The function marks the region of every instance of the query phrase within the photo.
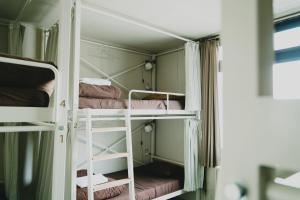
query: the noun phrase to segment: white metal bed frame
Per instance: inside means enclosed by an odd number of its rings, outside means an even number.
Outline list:
[[[59,192],[61,185],[61,180],[58,179],[57,176],[61,170],[61,166],[64,166],[64,162],[61,162],[61,157],[58,147],[60,142],[65,134],[65,130],[61,123],[59,123],[59,116],[61,112],[59,102],[59,94],[60,90],[59,86],[60,76],[57,68],[52,65],[47,63],[31,61],[14,58],[2,57],[0,55],[0,62],[8,63],[32,67],[50,69],[54,73],[55,79],[55,86],[53,96],[53,100],[52,98],[49,107],[18,107],[0,106],[0,122],[5,124],[0,127],[0,133],[10,133],[15,132],[19,133],[26,132],[42,132],[49,131],[54,132],[55,136],[53,162],[53,169],[52,182],[54,183],[52,189],[52,199],[57,199],[56,196],[61,198],[64,194],[64,192]],[[20,125],[5,125],[9,123],[20,123]],[[27,125],[23,124],[26,123]]]
[[[58,84],[59,76],[58,71],[54,66],[50,64],[31,61],[12,58],[2,57],[0,55],[0,62],[15,64],[40,68],[45,68],[49,69],[54,73],[55,77],[55,88],[53,96],[53,103],[52,107],[43,108],[39,107],[0,107],[0,113],[5,113],[5,115],[0,115],[0,122],[37,122],[41,121],[48,122],[55,122],[59,113],[58,112],[58,90],[59,82]]]
[[[130,124],[132,120],[163,119],[190,119],[199,118],[199,111],[171,110],[169,105],[170,96],[185,96],[184,94],[178,93],[159,92],[143,90],[132,90],[129,92],[128,109],[78,109],[78,121],[87,123],[86,130],[86,135],[88,139],[86,140],[88,155],[88,172],[89,183],[88,190],[88,199],[93,200],[93,192],[98,190],[116,186],[115,184],[134,184],[133,175],[133,162],[128,167],[129,180],[120,180],[119,182],[113,183],[101,184],[97,186],[93,185],[92,181],[93,161],[101,159],[105,160],[126,157],[129,152],[133,160],[131,149],[128,153],[128,147],[132,147],[132,142],[131,137],[128,141],[128,134],[115,143],[117,144],[125,138],[127,139],[127,153],[120,153],[111,149],[114,145],[114,144],[107,148],[100,146],[104,151],[94,155],[91,147],[95,144],[92,140],[93,129],[92,122],[95,121],[102,121],[125,120],[130,123],[126,129],[129,134],[132,135],[131,130],[131,126]],[[140,110],[131,108],[132,97],[134,93],[155,94],[159,94],[166,95],[166,110]],[[151,145],[150,156],[151,160],[156,159],[183,166],[183,163],[182,163],[155,155],[155,151]],[[184,194],[184,190],[179,190],[154,199],[159,200],[163,200],[172,198]],[[134,194],[134,189],[131,188],[131,192],[129,192],[130,198],[131,200],[135,199]],[[101,128],[106,132],[115,131],[113,128]],[[151,139],[151,144],[155,143],[155,137],[153,133]],[[104,156],[103,153],[107,151],[113,153]],[[113,127],[118,129],[121,131],[121,127]]]
[[[28,65],[34,67],[38,67],[51,69],[55,75],[55,87],[53,104],[49,108],[26,107],[0,107],[0,122],[25,122],[32,125],[24,126],[0,126],[0,132],[21,132],[44,131],[54,131],[53,173],[52,176],[52,200],[65,199],[65,180],[66,146],[66,142],[68,117],[69,101],[68,95],[69,89],[69,77],[72,77],[69,72],[70,68],[71,44],[71,17],[73,4],[73,0],[61,0],[58,2],[59,10],[59,14],[57,18],[60,27],[58,41],[58,56],[57,60],[59,68],[59,71],[51,65],[44,63],[37,63],[32,61],[28,61],[9,58],[0,57],[0,61],[5,62],[14,63],[22,65]],[[27,1],[23,9],[24,10],[29,1]]]
[[[95,8],[88,5],[82,5],[81,3],[88,2],[85,0],[75,0],[75,11],[74,52],[74,69],[73,74],[74,78],[73,83],[73,93],[72,126],[73,137],[77,138],[76,130],[78,126],[78,123],[83,122],[88,124],[87,137],[86,144],[87,142],[88,158],[88,170],[89,188],[88,192],[89,200],[93,199],[92,178],[91,172],[93,168],[91,163],[93,158],[92,147],[94,144],[105,152],[118,153],[113,151],[111,146],[106,148],[101,145],[93,143],[91,135],[92,123],[93,120],[99,121],[106,120],[122,120],[129,121],[129,127],[126,126],[126,133],[130,132],[130,134],[125,134],[127,139],[129,135],[131,139],[131,121],[134,120],[172,119],[200,119],[200,111],[176,110],[171,110],[169,104],[169,99],[170,95],[179,96],[184,96],[184,94],[163,92],[159,92],[139,90],[131,90],[118,83],[116,83],[129,92],[129,104],[128,109],[78,109],[78,96],[79,74],[80,62],[82,62],[94,69],[100,74],[114,81],[114,77],[109,75],[95,67],[91,63],[80,56],[80,43],[81,41],[118,49],[143,55],[152,56],[152,59],[158,56],[182,50],[182,48],[168,51],[157,54],[149,54],[128,49],[113,46],[88,40],[85,38],[81,38],[81,13],[82,9],[102,15],[108,16],[127,23],[142,27],[146,29],[166,35],[187,42],[192,42],[192,40],[188,39],[158,28],[118,14],[101,8]],[[133,93],[164,94],[167,98],[167,110],[139,110],[131,109],[131,104]],[[72,178],[72,199],[76,200],[76,186],[75,182],[77,169],[76,166],[76,159],[73,159]],[[156,198],[158,200],[162,200],[172,198],[180,195],[184,193],[184,190],[179,190],[172,193]],[[151,159],[158,159],[183,166],[183,163],[164,158],[157,156],[153,150],[151,150]],[[129,174],[129,176],[132,176],[133,160],[132,158],[132,163],[128,162]],[[132,148],[132,141],[129,140],[130,145],[127,144],[127,150]],[[99,185],[98,189],[102,189],[111,184],[104,184],[103,188]],[[130,199],[134,200],[134,192],[131,192]],[[77,146],[75,142],[73,154],[75,153]],[[155,141],[155,135],[150,139]],[[119,155],[112,155],[109,159]],[[77,158],[74,154],[72,158]],[[104,159],[108,159],[107,155]],[[133,70],[136,67],[132,67]]]

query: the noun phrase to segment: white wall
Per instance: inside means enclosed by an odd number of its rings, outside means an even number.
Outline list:
[[[259,200],[259,183],[258,170],[260,165],[267,165],[285,169],[300,170],[300,161],[299,157],[300,147],[299,143],[300,139],[300,125],[299,121],[300,105],[300,100],[288,101],[276,101],[270,96],[263,96],[259,95],[260,82],[259,77],[262,72],[261,68],[270,67],[272,62],[272,56],[265,56],[259,52],[262,50],[268,53],[272,53],[272,3],[268,1],[252,0],[254,1],[228,0],[223,0],[223,19],[222,40],[224,60],[223,59],[224,79],[224,148],[222,154],[221,186],[219,192],[218,199],[222,200],[226,199],[223,194],[225,184],[239,182],[246,186],[249,191],[248,200]]]
[[[81,42],[81,55],[83,58],[108,74],[113,75],[131,67],[138,65],[151,58],[150,57],[133,53],[118,50],[107,47],[92,44],[84,42]],[[143,66],[116,79],[118,81],[130,89],[145,89],[145,84],[142,83],[142,77],[144,77],[145,82],[151,86],[151,72],[145,71]],[[150,148],[150,134],[143,133],[142,129],[133,136],[133,147],[134,159],[141,161],[148,161],[150,158],[144,155],[146,150]],[[95,165],[95,171],[105,173],[121,170],[126,168],[126,160],[121,160],[116,160],[101,162]],[[94,141],[105,145],[109,145],[115,142],[123,136],[125,136],[117,133],[109,133],[102,136],[95,136]],[[80,77],[103,77],[101,74],[90,68],[82,62],[81,64]],[[79,157],[78,163],[81,163],[86,157],[86,146],[81,143],[78,143],[79,153],[78,159]],[[124,141],[113,150],[124,152],[126,143]],[[137,121],[132,123],[132,130],[144,123],[146,121]],[[98,124],[101,126],[122,126],[121,122],[117,124],[105,123]],[[128,91],[123,89],[122,92],[123,93],[122,98],[127,98]],[[97,149],[94,147],[95,153],[97,153]],[[143,146],[141,145],[141,141],[143,141]],[[118,87],[118,85],[112,84]]]
[[[162,157],[168,158],[180,162],[184,162],[184,154],[183,139],[184,137],[183,130],[184,125],[183,120],[156,120],[156,154]],[[157,57],[157,90],[159,91],[174,92],[185,93],[185,79],[184,50],[176,52]]]

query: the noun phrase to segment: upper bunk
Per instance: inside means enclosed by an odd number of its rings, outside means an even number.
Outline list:
[[[76,3],[77,14],[75,16],[77,27],[77,42],[81,47],[87,44],[109,47],[120,49],[145,56],[155,64],[156,57],[174,49],[183,49],[185,42],[191,42],[199,36],[198,32],[193,35],[183,36],[183,32],[190,32],[185,30],[180,33],[177,32],[178,24],[173,24],[172,29],[165,28],[163,24],[157,24],[161,20],[153,15],[156,12],[163,12],[163,10],[154,9],[153,3],[135,1],[129,2],[138,10],[140,15],[136,16],[134,12],[122,9],[124,4],[120,2],[95,1],[91,0],[78,0]],[[183,91],[163,89],[162,92],[154,86],[150,88],[139,88],[132,86],[127,88],[127,96],[121,99],[103,99],[79,98],[79,107],[78,116],[83,118],[89,113],[93,116],[121,116],[130,111],[132,119],[157,119],[172,118],[177,119],[199,117],[199,110],[186,110],[184,103],[185,95]],[[79,68],[83,65],[90,67],[96,72],[100,72],[100,77],[109,79],[115,77],[115,73],[109,74],[104,72],[100,65],[100,61],[94,62],[95,58],[87,56],[85,47],[83,51],[78,53],[80,59],[79,64]],[[177,17],[175,10],[170,12],[170,16]],[[154,10],[152,16],[146,11]],[[151,98],[147,97],[150,93],[154,93]],[[131,93],[143,93],[143,95],[136,95]],[[98,55],[98,57],[105,57],[105,55]],[[151,24],[152,19],[156,25]],[[190,8],[197,5],[189,5]],[[174,18],[173,22],[177,22]],[[157,73],[154,70],[153,74]]]
[[[58,84],[62,82],[61,77],[68,77],[59,75],[63,69],[68,67],[65,61],[63,65],[61,59],[57,59],[56,66],[51,62],[44,62],[41,60],[54,60],[47,55],[47,47],[49,36],[48,30],[52,28],[54,24],[59,24],[62,18],[59,16],[60,8],[59,0],[50,1],[28,0],[22,0],[17,2],[5,1],[1,3],[0,13],[1,37],[3,41],[0,51],[0,113],[0,122],[15,122],[46,123],[50,122],[50,125],[58,121],[60,104],[58,103],[63,101],[58,99],[66,99],[60,93],[62,84]],[[58,65],[65,66],[58,69]],[[2,33],[6,30],[6,34]]]
[[[58,71],[55,65],[48,62],[43,62],[36,60],[27,58],[0,54],[0,105],[0,122],[55,122],[56,116],[57,115],[56,111],[58,103],[58,97],[57,93],[58,89]]]
[[[129,114],[132,120],[160,119],[187,119],[191,118],[200,117],[200,111],[195,110],[184,110],[184,99],[185,95],[180,93],[175,93],[161,92],[142,90],[131,90],[129,93],[129,99],[124,101],[125,100],[111,99],[97,99],[91,102],[84,102],[85,106],[90,107],[94,107],[94,109],[88,108],[83,108],[79,110],[78,114],[81,120],[86,120],[88,114],[95,120],[113,120],[113,118],[102,118],[104,117],[115,116],[119,117],[118,120],[124,115]],[[152,94],[145,99],[139,100],[132,99],[133,94]],[[109,103],[103,103],[101,106],[101,101],[106,101]],[[111,107],[115,107],[115,109],[108,109]],[[170,100],[172,96],[175,100]],[[88,101],[91,99],[87,99],[84,101]],[[100,109],[96,107],[102,107]]]

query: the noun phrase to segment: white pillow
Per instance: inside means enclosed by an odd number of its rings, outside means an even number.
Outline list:
[[[109,86],[111,85],[111,81],[107,79],[93,78],[80,78],[79,82],[82,83],[90,84],[93,85],[97,85],[101,86],[102,85]]]
[[[107,178],[101,174],[99,173],[100,174],[93,175],[93,185],[96,185],[108,182],[108,178]],[[81,188],[83,188],[88,186],[88,176],[85,176],[81,177],[77,177],[76,182],[77,185]]]

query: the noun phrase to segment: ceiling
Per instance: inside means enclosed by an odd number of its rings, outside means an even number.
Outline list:
[[[8,0],[0,0],[0,19],[4,21],[13,21],[17,19],[20,14],[20,20],[23,22],[29,22],[36,25],[42,23],[47,15],[44,14],[47,13],[55,7],[56,7],[58,0]],[[26,8],[22,11],[22,10],[23,8]],[[28,2],[27,4],[26,6],[26,2]]]
[[[96,8],[144,23],[189,39],[197,39],[202,37],[219,33],[221,28],[221,4],[222,0],[186,0],[182,1],[178,0],[130,0],[83,0],[84,4],[92,8]],[[97,15],[89,10],[83,10],[82,32],[84,36],[95,40],[106,41],[110,43],[116,43],[125,46],[129,46],[147,50],[151,52],[157,52],[177,47],[184,43],[177,39],[173,39],[162,34],[153,32],[143,28],[102,15]],[[293,12],[300,10],[300,0],[274,0],[274,7],[275,17],[281,16]]]
[[[300,0],[274,0],[274,15],[275,17],[279,17],[287,15],[292,13],[299,12],[300,10]]]
[[[0,18],[8,20],[14,20],[18,17],[19,13],[26,1],[27,0],[1,0],[0,3]]]
[[[219,31],[221,24],[221,0],[176,0],[178,1],[172,0],[132,0],[128,1],[120,0],[90,0],[84,1],[95,7],[100,7],[137,19],[157,27],[188,38],[195,39]]]
[[[83,2],[94,8],[100,8],[141,22],[186,38],[195,39],[221,32],[221,0],[150,0],[83,0]],[[94,40],[104,41],[130,47],[156,52],[176,47],[182,45],[182,41],[130,24],[108,17],[102,15],[98,15],[89,11],[83,10],[82,32],[84,37],[88,37]],[[52,18],[57,17],[57,12],[52,12],[57,5],[58,0],[33,0],[28,5],[22,14],[22,21],[29,22],[43,26],[51,21],[47,20],[50,14],[48,14],[50,9]],[[18,16],[24,5],[27,0],[2,0],[0,3],[0,18],[10,20],[15,20]],[[300,0],[274,0],[274,12],[276,17],[295,12],[300,10]]]

